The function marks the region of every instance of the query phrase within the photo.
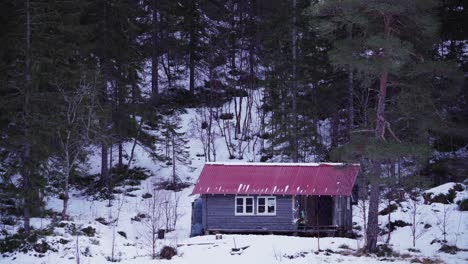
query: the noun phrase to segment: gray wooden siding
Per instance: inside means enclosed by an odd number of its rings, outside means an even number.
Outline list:
[[[292,200],[292,196],[276,196],[276,216],[270,216],[255,215],[247,216],[235,216],[235,195],[203,195],[203,223],[205,230],[241,230],[250,231],[284,231],[295,230],[296,226],[293,223]],[[257,196],[254,196],[254,211],[256,211]]]
[[[351,230],[352,228],[352,205],[350,205],[349,210],[347,207],[348,203],[348,199],[352,199],[351,198],[350,196],[338,196],[334,197],[334,208],[333,212],[334,224],[338,225],[346,230]]]

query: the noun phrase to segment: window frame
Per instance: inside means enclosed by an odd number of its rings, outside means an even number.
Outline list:
[[[234,210],[235,216],[250,216],[255,215],[255,200],[253,196],[235,196],[235,205]],[[239,198],[243,199],[243,205],[242,203],[243,212],[241,213],[237,212],[238,204],[237,199],[239,199]],[[252,212],[246,212],[247,205],[246,200],[248,199],[252,199]]]
[[[277,200],[276,196],[257,196],[256,213],[256,215],[263,216],[276,216],[277,214]],[[269,213],[267,203],[268,205],[268,199],[270,199],[273,198],[274,200],[274,211],[273,213]],[[265,212],[261,213],[260,213],[259,209],[260,205],[259,199],[263,199],[261,198],[265,199],[265,204],[262,206],[265,206]]]

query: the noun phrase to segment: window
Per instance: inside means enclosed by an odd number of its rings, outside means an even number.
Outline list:
[[[257,214],[260,215],[276,215],[276,197],[258,197],[257,200]]]
[[[254,201],[253,197],[241,197],[237,196],[235,199],[235,215],[253,215],[254,213],[254,204],[253,206]]]

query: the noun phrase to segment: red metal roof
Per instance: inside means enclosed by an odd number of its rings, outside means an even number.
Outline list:
[[[259,194],[300,195],[351,195],[352,188],[359,170],[359,164],[305,163],[206,163],[194,188],[192,194]]]

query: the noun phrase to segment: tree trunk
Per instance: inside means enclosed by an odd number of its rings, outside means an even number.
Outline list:
[[[256,83],[255,72],[255,57],[254,53],[256,44],[256,33],[255,20],[257,8],[256,10],[256,4],[255,0],[252,0],[250,4],[250,24],[251,30],[255,30],[255,32],[250,36],[249,51],[249,87],[252,92],[255,87]]]
[[[65,181],[64,191],[63,202],[62,219],[65,220],[67,219],[67,214],[69,198],[69,178],[70,172],[67,167],[67,173]]]
[[[111,171],[113,166],[113,148],[114,144],[111,144],[110,147],[109,162],[109,171]]]
[[[371,187],[370,185],[371,192],[369,202],[368,227],[367,234],[367,241],[366,248],[368,252],[374,252],[376,248],[379,228],[378,223],[379,190],[379,180],[381,169],[380,170],[381,163],[378,159],[373,161],[374,171],[374,175],[375,179],[371,180]],[[378,100],[376,121],[375,136],[379,139],[383,139],[385,128],[385,119],[384,119],[386,94],[387,82],[387,72],[385,69],[380,76],[380,87],[378,96]]]
[[[369,202],[368,224],[367,237],[367,241],[366,248],[368,252],[374,252],[376,248],[377,244],[377,240],[379,231],[378,220],[379,192],[379,180],[381,169],[380,170],[381,163],[378,159],[373,161],[374,171],[374,175],[375,179],[371,180],[371,187],[370,185],[371,192]],[[383,139],[385,128],[385,122],[384,118],[387,82],[387,72],[385,69],[380,76],[380,87],[378,96],[378,100],[376,121],[375,136],[379,139]]]
[[[358,178],[359,182],[358,189],[358,198],[361,202],[362,215],[363,221],[363,230],[364,234],[367,234],[367,225],[366,208],[366,204],[368,196],[368,185],[366,175],[362,174],[359,174]]]
[[[296,0],[293,0],[293,6],[292,10],[293,14],[292,29],[292,58],[293,62],[292,69],[292,94],[291,92],[292,98],[292,124],[293,122],[292,131],[292,155],[291,157],[293,162],[298,162],[298,135],[297,137],[298,130],[297,101],[297,29],[296,25],[297,21]]]
[[[62,219],[65,220],[67,219],[67,213],[69,198],[69,181],[71,170],[71,165],[69,145],[69,133],[67,136],[67,140],[64,146],[66,145],[65,150],[64,148],[65,154],[65,163],[66,161],[65,167],[66,165],[65,171],[66,175],[65,176],[64,191],[63,198],[63,202]]]
[[[152,79],[151,83],[152,99],[156,98],[159,92],[159,78],[158,69],[159,57],[158,30],[158,6],[157,2],[160,0],[152,0],[152,69],[151,67],[152,73]]]
[[[387,91],[388,73],[388,69],[383,69],[380,75],[380,80],[378,98],[377,110],[376,117],[376,121],[375,136],[382,139],[384,138],[385,126],[385,116],[384,118],[385,110],[385,104]],[[390,36],[390,30],[391,16],[384,16],[384,32],[385,36]],[[385,50],[382,51],[382,56],[385,57]]]
[[[123,143],[120,141],[118,144],[118,168],[121,169],[123,168]]]
[[[103,142],[101,145],[101,181],[104,186],[109,186],[109,177],[108,158],[108,149],[107,144]]]
[[[174,189],[175,187],[177,182],[176,169],[176,160],[175,156],[176,154],[175,147],[176,149],[175,142],[175,135],[172,135],[172,166],[173,182]]]
[[[189,89],[191,94],[194,94],[195,90],[195,49],[196,45],[195,43],[196,39],[195,32],[195,24],[196,0],[191,0],[190,20],[189,39]]]
[[[23,190],[24,194],[23,201],[23,208],[24,224],[25,234],[29,236],[30,230],[30,220],[31,214],[30,210],[31,202],[31,187],[32,189],[31,180],[31,172],[30,168],[31,164],[31,146],[29,142],[29,134],[28,119],[30,112],[30,94],[32,86],[31,51],[31,14],[30,1],[26,0],[26,37],[25,64],[25,87],[23,111],[24,139],[24,143],[22,152],[22,166]]]
[[[375,134],[377,138],[382,139],[384,138],[385,126],[385,120],[384,116],[385,112],[385,106],[387,87],[387,78],[388,74],[387,70],[385,70],[381,73],[380,78],[380,84],[378,98],[377,112],[376,119],[376,123]]]
[[[349,66],[348,71],[348,115],[348,119],[349,133],[354,127],[354,92],[353,75],[353,71]]]
[[[366,250],[369,252],[375,252],[376,249],[379,230],[378,221],[378,217],[379,195],[379,186],[378,182],[374,180],[375,181],[371,181],[370,188],[369,210],[368,217],[368,221],[366,237]]]
[[[348,116],[348,127],[349,133],[350,133],[354,126],[354,91],[353,74],[353,70],[349,65],[348,70]],[[352,40],[352,25],[349,25],[347,29],[348,31],[348,38]]]
[[[371,180],[371,192],[369,202],[368,227],[367,234],[367,241],[366,248],[368,252],[375,252],[377,244],[377,240],[379,231],[378,220],[379,192],[379,180],[381,172],[381,160],[373,160],[374,174],[375,179]],[[383,69],[380,75],[380,80],[378,98],[376,118],[375,137],[378,139],[384,139],[385,125],[385,120],[384,116],[385,112],[385,106],[387,91],[387,87],[388,69]],[[391,16],[383,16],[384,24],[384,34],[389,37],[390,33]],[[385,56],[385,49],[382,52],[383,59]]]
[[[134,139],[133,145],[131,151],[129,159],[128,158],[127,170],[129,170],[131,166],[131,162],[132,162],[134,156],[135,150],[137,143],[137,141],[140,136],[143,124],[143,118],[141,118],[138,127],[137,134]]]
[[[104,111],[103,115],[100,119],[101,139],[101,181],[105,186],[109,186],[109,180],[108,157],[108,148],[107,143],[105,137],[107,137],[108,129],[108,123],[106,110],[107,98],[108,94],[107,87],[110,80],[110,68],[108,55],[107,51],[107,47],[102,47],[103,51],[102,57],[103,77],[104,80],[99,92],[99,100],[101,107]],[[103,26],[102,33],[106,36],[108,35],[107,26],[107,4],[104,0],[103,14],[102,19]],[[99,44],[105,46],[104,42]]]

